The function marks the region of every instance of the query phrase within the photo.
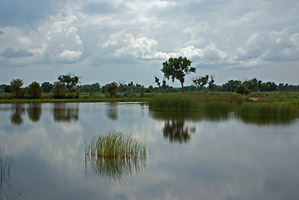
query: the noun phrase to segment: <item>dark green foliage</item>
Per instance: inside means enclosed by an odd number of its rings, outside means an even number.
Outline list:
[[[101,88],[99,83],[96,83],[92,84],[88,84],[79,86],[78,89],[79,92],[96,93],[97,93],[101,92]]]
[[[239,86],[238,87],[236,90],[237,93],[239,94],[246,95],[250,93],[250,90],[247,88],[242,84]]]
[[[36,99],[40,98],[42,94],[42,89],[39,83],[35,82],[33,82],[28,86],[27,91],[27,93],[29,97],[29,98]]]
[[[72,92],[72,89],[76,86],[79,81],[79,77],[74,75],[68,74],[66,75],[60,75],[58,78],[58,80],[62,83],[64,83],[66,88],[67,88],[69,92]]]
[[[207,75],[203,77],[198,77],[194,79],[193,78],[193,83],[199,88],[203,88],[207,83],[208,85],[209,76]]]
[[[226,112],[235,107],[241,104],[244,99],[245,98],[240,95],[232,93],[177,93],[175,94],[165,94],[157,95],[149,100],[149,108],[152,110],[176,111],[192,111],[199,112],[204,111],[202,112],[210,111],[215,112],[224,111]]]
[[[10,88],[12,92],[12,96],[15,98],[19,98],[23,97],[24,94],[21,87],[23,86],[23,80],[19,79],[15,79],[11,81],[10,84]]]
[[[11,91],[10,86],[5,84],[1,84],[0,87],[0,93],[10,93]]]
[[[43,92],[51,92],[52,88],[53,88],[53,84],[52,84],[48,82],[45,82],[41,84],[41,85]]]
[[[241,85],[241,81],[237,80],[229,80],[228,82],[222,85],[221,90],[227,92],[235,92],[237,88],[237,87]]]
[[[184,90],[184,86],[185,76],[187,74],[194,73],[196,72],[196,68],[192,67],[190,67],[192,62],[185,57],[172,58],[172,57],[167,61],[166,61],[162,64],[163,66],[164,67],[160,70],[164,73],[164,77],[168,79],[172,79],[173,83],[175,79],[179,80],[181,84],[182,90]]]
[[[56,82],[55,81],[54,86],[51,91],[53,94],[55,99],[61,99],[65,97],[66,95],[66,87],[64,83],[60,82]]]
[[[116,82],[113,82],[105,86],[105,92],[111,97],[115,97],[117,94],[117,90],[118,86]]]

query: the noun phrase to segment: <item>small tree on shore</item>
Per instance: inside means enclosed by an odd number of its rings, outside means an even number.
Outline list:
[[[23,80],[19,79],[15,79],[10,82],[10,87],[12,92],[12,96],[15,98],[21,98],[23,96],[23,92],[21,87],[23,86]]]
[[[54,97],[54,98],[59,99],[64,98],[66,94],[66,90],[65,90],[66,88],[65,84],[61,82],[56,82],[55,81],[54,86],[51,91],[53,93]]]
[[[29,98],[36,99],[40,98],[42,94],[42,89],[40,85],[40,84],[35,81],[33,82],[28,86],[27,93],[29,96]]]
[[[68,75],[60,75],[58,78],[59,81],[65,84],[65,87],[69,90],[67,91],[72,92],[73,88],[76,86],[79,81],[79,77],[71,74],[66,74]]]
[[[106,93],[110,95],[110,97],[116,96],[117,94],[117,89],[118,87],[116,82],[113,82],[111,83],[107,85],[106,84],[105,91]]]

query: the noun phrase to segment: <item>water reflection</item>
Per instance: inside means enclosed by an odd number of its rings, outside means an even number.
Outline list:
[[[86,171],[90,168],[91,168],[92,172],[99,175],[104,177],[108,177],[110,179],[121,182],[123,178],[123,177],[127,176],[131,177],[134,172],[141,172],[146,166],[146,160],[142,158],[116,158],[110,157],[112,158],[106,157],[108,158],[98,156],[96,155],[86,155],[85,159],[85,163]]]
[[[11,177],[11,170],[13,162],[13,159],[11,155],[5,151],[3,147],[0,144],[0,199],[16,199],[17,195],[13,188]]]
[[[240,119],[243,122],[247,124],[252,124],[260,126],[267,126],[274,125],[283,126],[287,126],[295,123],[296,121],[296,117],[292,116],[276,116],[271,115],[267,116],[263,115],[259,115],[255,116],[243,114],[236,114],[236,117]]]
[[[168,139],[171,143],[186,143],[191,139],[191,135],[196,132],[195,131],[195,126],[191,126],[185,123],[186,120],[193,120],[197,121],[202,119],[202,116],[200,115],[189,113],[190,114],[184,113],[176,113],[156,112],[150,112],[150,115],[155,119],[164,121],[164,126],[162,130],[164,138]]]
[[[117,120],[118,118],[118,112],[117,108],[118,109],[117,107],[118,103],[114,102],[109,102],[108,104],[107,102],[106,111],[107,117],[112,120]]]
[[[29,118],[32,122],[38,122],[40,119],[42,113],[41,104],[29,104],[27,108],[27,114]]]
[[[79,118],[79,104],[77,103],[68,104],[64,103],[55,103],[53,109],[53,115],[54,121],[59,122],[66,122],[77,121]]]
[[[11,117],[11,123],[15,125],[21,125],[23,124],[23,120],[22,115],[25,113],[24,104],[12,104],[12,113],[10,119]]]

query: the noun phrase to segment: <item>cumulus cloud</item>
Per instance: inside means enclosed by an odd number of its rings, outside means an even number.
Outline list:
[[[34,56],[34,54],[24,49],[19,49],[15,50],[11,48],[6,48],[0,55],[0,56],[8,58],[14,58],[25,57],[29,57]]]
[[[48,30],[44,36],[45,41],[43,45],[40,50],[41,54],[50,59],[50,61],[59,62],[74,62],[80,60],[82,53],[82,42],[81,38],[78,34],[78,28],[74,26],[74,22],[78,19],[74,16],[70,16],[63,20],[54,22],[51,26],[50,30]]]
[[[0,30],[0,35],[4,34],[4,32]]]
[[[68,50],[64,50],[60,55],[59,53],[59,57],[60,59],[68,61],[73,62],[79,59],[80,59],[80,58],[82,54],[82,52],[80,51],[74,51]]]
[[[239,58],[244,60],[253,58],[262,60],[267,61],[284,61],[299,60],[299,33],[289,34],[286,28],[281,31],[274,31],[263,33],[257,33],[252,35],[247,41],[244,47],[238,49],[239,53]]]

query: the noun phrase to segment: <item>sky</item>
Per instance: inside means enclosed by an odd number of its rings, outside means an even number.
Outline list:
[[[257,78],[263,81],[272,81],[279,83],[299,84],[299,0],[293,0],[180,0],[116,0],[112,1],[100,0],[0,0],[0,83],[8,84],[12,79],[21,78],[26,86],[33,81],[41,83],[47,81],[52,82],[56,81],[59,75],[72,73],[80,77],[80,84],[88,84],[97,82],[102,85],[115,81],[121,83],[127,83],[132,81],[146,86],[155,85],[154,80],[155,75],[163,80],[162,63],[172,57],[184,56],[192,61],[192,66],[197,68],[196,74],[187,75],[185,85],[192,84],[192,78],[208,74],[214,76],[216,84],[222,84],[232,79],[237,80],[245,80],[253,78]],[[179,83],[168,80],[169,85],[179,86]]]

